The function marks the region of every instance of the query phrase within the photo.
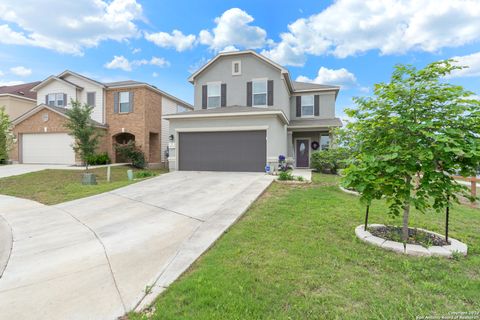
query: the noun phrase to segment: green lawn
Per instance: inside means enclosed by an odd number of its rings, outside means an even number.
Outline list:
[[[127,170],[132,168],[125,166],[111,166],[111,183],[106,181],[107,168],[100,168],[89,170],[97,175],[97,185],[81,185],[81,176],[84,170],[46,170],[10,177],[0,179],[0,194],[9,195],[34,200],[44,204],[52,205],[109,191],[138,181],[140,180],[129,181],[127,177]],[[166,172],[165,170],[147,170],[159,174]],[[133,169],[135,172],[139,169]]]
[[[297,186],[275,183],[252,207],[238,223],[233,227],[177,281],[170,286],[157,300],[147,318],[160,319],[413,319],[417,316],[448,315],[449,312],[480,311],[480,210],[456,205],[451,212],[451,236],[460,239],[469,245],[469,256],[450,260],[443,258],[419,258],[400,255],[361,242],[354,236],[354,228],[363,222],[364,207],[360,205],[357,197],[344,193],[338,189],[336,176],[315,175],[312,186]],[[444,215],[431,213],[424,215],[413,211],[411,225],[443,233]],[[385,213],[385,204],[379,201],[371,207],[371,223],[400,223],[400,218],[390,218]],[[146,319],[148,314],[132,314],[129,319]]]

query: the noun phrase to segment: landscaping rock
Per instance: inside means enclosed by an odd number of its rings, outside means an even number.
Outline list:
[[[374,245],[379,246],[381,247],[385,241],[386,240],[381,238],[371,235],[373,236],[369,236],[365,238],[364,238],[366,242],[370,243]]]
[[[403,243],[387,240],[380,246],[383,248],[400,253],[405,253],[405,249]],[[381,239],[380,237],[379,239]]]
[[[426,248],[420,245],[408,244],[406,246],[406,251],[405,253],[410,255],[417,256],[430,256],[431,254],[431,252]]]
[[[432,246],[428,248],[429,253],[430,251],[431,256],[450,257],[451,257],[452,253],[448,250],[443,247],[439,246]]]
[[[363,227],[362,225],[355,228],[355,233],[357,236],[359,238],[364,241],[365,241],[365,238],[368,237],[372,236],[370,232],[364,230],[364,225]]]
[[[467,255],[468,248],[467,245],[455,239],[449,238],[451,244],[443,247],[453,253],[456,252],[461,254],[465,256]]]

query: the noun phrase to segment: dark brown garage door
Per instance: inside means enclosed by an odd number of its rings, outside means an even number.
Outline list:
[[[234,131],[230,132],[189,132],[179,133],[179,170],[208,171],[225,171],[248,172],[260,172],[264,171],[266,160],[266,131]]]

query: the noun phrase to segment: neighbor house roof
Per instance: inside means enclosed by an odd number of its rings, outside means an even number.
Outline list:
[[[66,114],[67,109],[60,107],[50,106],[45,104],[41,104],[26,112],[12,121],[12,125],[16,125],[20,123],[26,119],[44,109],[47,109],[67,118],[68,118],[67,112]],[[92,123],[95,127],[102,128],[107,128],[107,126],[98,122],[94,120],[90,119],[91,125]]]
[[[165,119],[178,119],[216,117],[230,117],[234,116],[257,115],[276,115],[280,117],[285,123],[288,123],[288,120],[283,111],[279,109],[267,108],[263,108],[244,106],[230,106],[228,107],[223,107],[207,109],[202,109],[173,114],[165,115],[162,117]]]
[[[252,50],[246,50],[242,51],[223,52],[218,54],[190,76],[188,79],[189,82],[194,83],[194,79],[216,61],[222,57],[249,54],[253,55],[278,69],[282,74],[289,89],[291,93],[302,92],[327,91],[336,91],[336,97],[340,88],[339,86],[318,84],[303,82],[293,81],[290,79],[290,75],[288,69],[275,62],[264,56]]]
[[[299,120],[291,120],[289,125],[288,126],[289,129],[294,129],[299,128],[297,129],[306,128],[314,128],[323,127],[327,128],[332,127],[341,127],[342,123],[340,119],[338,118],[332,118],[330,119],[321,119]]]
[[[12,95],[28,99],[35,100],[36,102],[36,92],[30,91],[31,89],[40,83],[40,81],[36,81],[38,82],[33,82],[16,85],[10,86],[1,86],[0,89],[0,95]]]

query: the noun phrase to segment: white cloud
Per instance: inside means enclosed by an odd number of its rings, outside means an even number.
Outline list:
[[[141,52],[141,48],[135,48],[132,50],[132,54],[136,54]]]
[[[194,47],[196,40],[196,36],[191,34],[189,35],[184,35],[181,31],[177,30],[173,30],[171,34],[164,32],[153,33],[149,34],[150,33],[145,33],[145,39],[155,44],[160,47],[169,48],[175,48],[179,52],[185,51]]]
[[[135,0],[115,0],[111,1],[99,0],[69,1],[57,1],[53,7],[51,1],[45,0],[23,0],[21,7],[16,0],[3,0],[0,6],[0,15],[7,24],[0,25],[0,43],[6,44],[27,45],[45,48],[68,54],[82,55],[85,48],[97,46],[101,42],[107,40],[123,41],[140,34],[134,21],[143,19],[142,14],[142,6]]]
[[[16,66],[18,67],[14,67],[10,68],[10,72],[17,76],[25,77],[31,75],[32,71],[32,70],[23,66]]]
[[[254,49],[261,48],[269,42],[266,37],[267,33],[265,30],[257,26],[250,25],[250,23],[254,21],[254,18],[246,12],[238,8],[232,8],[227,10],[219,17],[215,18],[216,27],[211,30],[201,30],[199,34],[199,42],[202,44],[207,45],[216,52],[223,50],[227,47],[235,46],[235,48],[245,48]]]
[[[149,64],[157,66],[162,68],[170,66],[170,62],[165,59],[166,58],[152,57],[149,63]]]
[[[239,51],[239,49],[232,45],[230,45],[226,47],[222,50],[218,52],[232,52]]]
[[[456,56],[451,59],[458,61],[454,64],[461,66],[467,66],[468,68],[453,71],[448,77],[450,78],[459,77],[471,77],[480,76],[480,52],[479,52],[468,55],[462,56]]]
[[[0,80],[0,87],[3,86],[10,86],[22,84],[25,82],[21,81],[4,81]]]
[[[357,80],[354,74],[344,68],[338,69],[329,69],[324,67],[320,67],[318,71],[317,75],[313,80],[305,76],[301,76],[297,77],[296,81],[315,83],[319,84],[323,84],[338,85],[344,88],[348,88],[357,85]]]
[[[113,60],[105,64],[104,66],[109,69],[120,69],[126,71],[131,71],[132,69],[131,63],[123,56],[114,56]]]
[[[370,50],[378,50],[382,54],[402,54],[412,50],[435,52],[445,47],[455,47],[474,42],[480,40],[480,6],[478,0],[451,1],[447,0],[413,0],[409,1],[387,0],[383,1],[371,0],[338,0],[321,12],[306,18],[299,19],[288,26],[288,32],[281,34],[281,40],[264,53],[281,64],[303,65],[306,54],[316,55],[329,54],[342,58],[366,52]]]
[[[120,69],[126,71],[131,71],[134,67],[138,67],[144,65],[152,65],[157,66],[162,68],[170,66],[170,62],[163,58],[157,57],[153,57],[149,60],[145,59],[129,61],[128,59],[123,56],[114,56],[113,60],[107,63],[103,66],[109,69]]]

